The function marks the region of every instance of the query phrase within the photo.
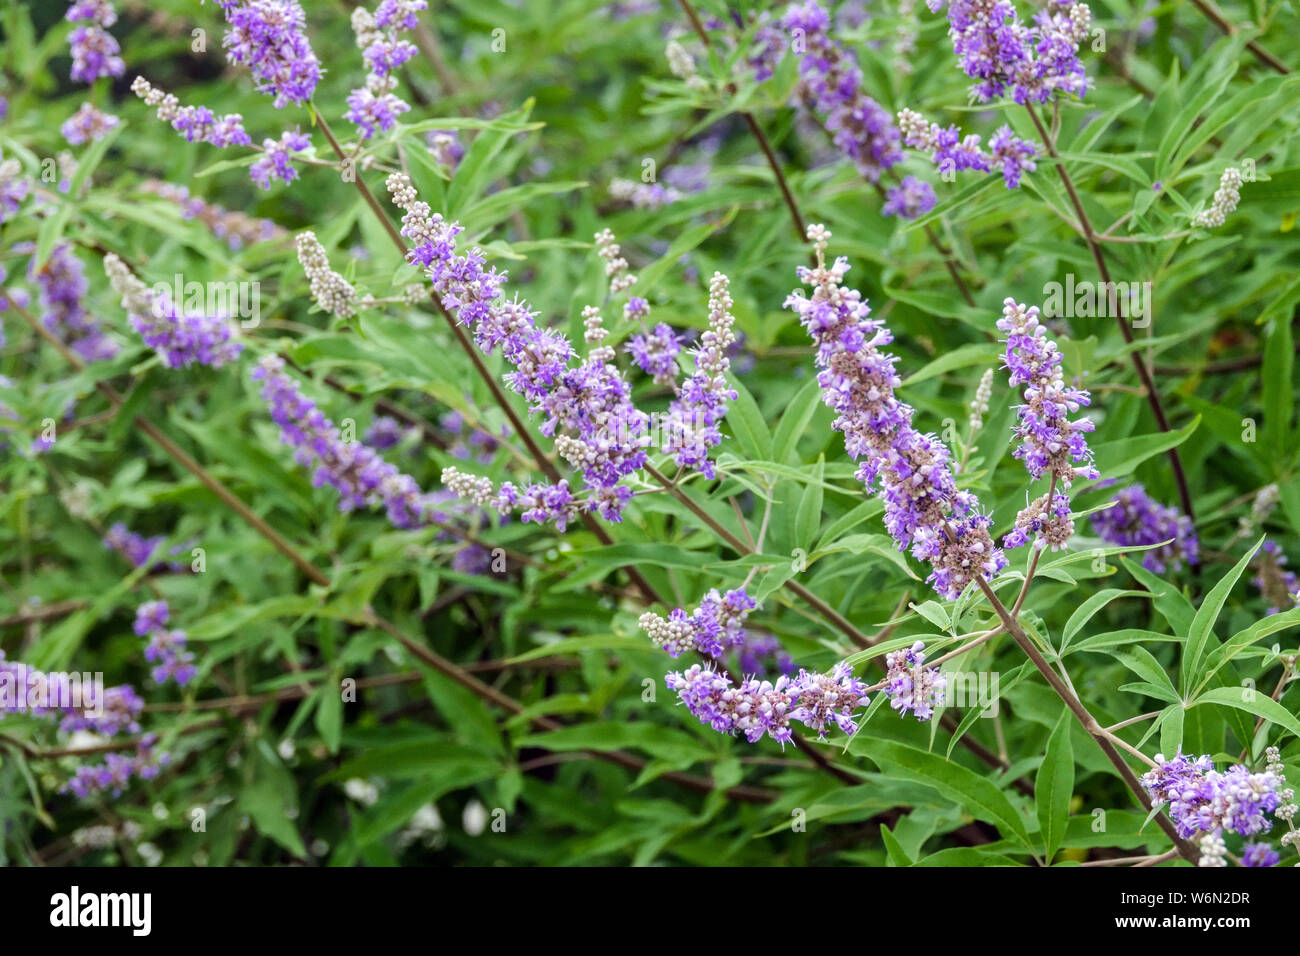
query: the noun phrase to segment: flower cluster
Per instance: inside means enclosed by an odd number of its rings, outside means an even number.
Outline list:
[[[766,735],[783,744],[792,740],[791,719],[802,722],[823,737],[832,723],[850,735],[858,730],[854,712],[868,703],[865,683],[853,677],[851,665],[841,660],[828,674],[801,670],[795,678],[789,677],[794,665],[775,639],[757,642],[743,630],[747,617],[758,605],[743,587],[722,594],[716,589],[709,591],[693,613],[677,608],[665,618],[650,611],[642,615],[638,623],[656,645],[676,659],[684,650],[693,650],[716,661],[735,648],[744,673],[753,675],[762,670],[760,657],[774,655],[781,674],[775,683],[750,676],[737,683],[719,667],[695,665],[686,671],[666,674],[666,683],[697,718],[722,733],[742,732],[751,744]]]
[[[799,268],[800,279],[814,288],[811,298],[796,290],[786,300],[817,345],[816,361],[824,402],[838,414],[832,426],[845,435],[845,449],[853,459],[862,459],[857,476],[870,489],[876,489],[885,502],[885,526],[901,550],[911,547],[914,556],[933,565],[929,579],[943,597],[956,597],[977,577],[990,581],[1007,563],[988,532],[989,517],[980,513],[978,500],[971,493],[957,490],[947,447],[934,436],[921,433],[912,426],[913,409],[896,398],[895,388],[902,382],[894,369],[895,357],[881,350],[893,340],[889,329],[870,316],[870,309],[858,291],[841,286],[850,265],[843,257],[827,268],[824,255],[830,232],[816,224],[807,230],[816,252],[817,266]]]
[[[903,178],[899,185],[890,188],[886,194],[886,201],[882,209],[885,215],[896,215],[908,220],[914,220],[933,209],[936,203],[936,198],[933,187],[927,182],[908,175]]]
[[[250,177],[261,189],[269,189],[274,178],[287,184],[298,178],[298,173],[292,162],[295,154],[308,149],[311,145],[310,137],[296,129],[282,132],[279,140],[268,138],[263,140],[262,149],[263,155],[250,166]]]
[[[1243,846],[1241,856],[1241,865],[1245,867],[1271,867],[1280,862],[1280,855],[1271,847],[1267,844],[1261,843],[1251,843]]]
[[[61,125],[60,131],[64,138],[70,145],[79,146],[91,141],[100,140],[120,124],[117,117],[101,112],[89,103],[83,103],[76,113]]]
[[[1276,508],[1280,500],[1280,488],[1275,482],[1259,488],[1252,501],[1250,511],[1239,519],[1236,537],[1243,537],[1251,535],[1261,528]]]
[[[802,670],[790,683],[790,695],[794,703],[790,717],[803,723],[824,739],[829,725],[834,724],[845,734],[854,735],[859,727],[853,713],[859,708],[866,706],[869,701],[866,691],[866,684],[853,676],[852,669],[848,662],[840,661],[827,673],[815,673]]]
[[[521,488],[510,482],[504,482],[497,493],[490,500],[490,505],[503,515],[518,511],[523,522],[553,523],[560,532],[564,531],[587,506],[574,497],[565,479],[554,483],[533,483]],[[601,514],[607,514],[611,520],[616,520],[625,501],[613,501],[607,505],[596,505],[607,509]],[[454,467],[443,471],[443,481],[452,490],[458,492],[458,481]],[[592,498],[593,504],[599,499]]]
[[[21,662],[8,660],[0,648],[0,717],[10,714],[25,714],[38,717],[59,717],[71,721],[78,720],[87,710],[98,711],[95,688],[82,682],[80,676],[61,673],[47,673]],[[125,713],[129,722],[134,719],[131,707],[132,698],[123,695],[120,688],[114,688],[112,699],[113,713],[120,715]],[[104,727],[116,727],[118,721],[114,717]],[[110,693],[105,691],[106,704]]]
[[[1158,753],[1155,758],[1157,766],[1142,777],[1142,784],[1155,802],[1168,804],[1169,814],[1180,836],[1188,839],[1197,833],[1219,834],[1227,830],[1247,837],[1267,831],[1273,826],[1265,814],[1271,814],[1284,802],[1278,791],[1283,781],[1270,769],[1254,774],[1244,765],[1235,765],[1223,773],[1214,769],[1212,760],[1207,755],[1193,759],[1180,754],[1168,760]]]
[[[673,456],[676,463],[683,468],[697,468],[708,478],[714,477],[715,471],[708,454],[710,449],[721,442],[722,436],[719,426],[737,392],[729,386],[725,376],[730,367],[728,351],[736,340],[733,328],[735,320],[730,310],[733,303],[729,293],[729,278],[715,271],[710,283],[708,328],[702,335],[698,346],[693,351],[696,370],[677,388],[677,396],[669,406],[664,421],[664,451]]]
[[[1271,615],[1300,604],[1300,580],[1295,573],[1287,569],[1287,557],[1276,543],[1272,540],[1263,542],[1254,560],[1256,575],[1253,581],[1270,605],[1266,613]]]
[[[1287,831],[1280,839],[1281,845],[1293,847],[1300,854],[1300,830],[1296,826],[1296,817],[1300,811],[1300,807],[1297,803],[1295,789],[1287,783],[1279,748],[1275,746],[1268,746],[1265,751],[1266,763],[1266,771],[1279,781],[1278,797],[1279,804],[1273,812],[1275,818],[1284,821],[1287,826]],[[1258,865],[1268,865],[1263,862]]]
[[[978,432],[983,426],[983,418],[989,411],[992,394],[993,368],[985,370],[978,383],[975,395],[969,406],[968,426],[972,435]]]
[[[156,109],[157,118],[168,123],[189,142],[202,142],[219,147],[251,145],[251,140],[243,126],[242,116],[238,114],[226,114],[219,117],[205,106],[182,106],[175,95],[166,93],[154,86],[142,76],[138,76],[132,82],[131,89],[145,104]]]
[[[942,175],[951,177],[958,171],[972,170],[990,172],[996,169],[1002,173],[1006,187],[1010,189],[1018,187],[1024,173],[1034,171],[1037,148],[1031,143],[1016,137],[1009,126],[1004,125],[995,133],[986,152],[980,144],[980,136],[973,134],[963,136],[955,125],[944,128],[926,121],[922,115],[910,109],[903,109],[898,114],[898,125],[906,145],[928,153]]]
[[[308,278],[312,297],[325,311],[342,318],[348,318],[356,314],[357,296],[356,289],[340,275],[332,270],[326,252],[313,231],[305,230],[296,237],[297,256]]]
[[[231,250],[237,250],[246,246],[284,236],[284,230],[271,220],[253,218],[241,212],[208,203],[196,196],[192,196],[187,187],[155,180],[147,180],[140,187],[143,192],[155,195],[174,203],[180,207],[183,218],[203,223],[217,238],[225,241]]]
[[[34,257],[28,275],[38,288],[38,300],[42,310],[42,320],[46,328],[86,362],[93,362],[114,357],[119,351],[118,345],[104,334],[97,319],[86,308],[83,302],[88,286],[81,261],[75,256],[69,243],[60,241],[53,249],[45,264],[37,270]]]
[[[1227,217],[1236,209],[1240,199],[1240,190],[1243,180],[1241,172],[1237,167],[1229,166],[1222,173],[1219,186],[1215,192],[1211,205],[1193,218],[1193,224],[1205,228],[1216,228],[1223,225]]]
[[[455,238],[461,230],[460,224],[446,222],[419,199],[405,174],[391,174],[387,184],[395,205],[404,210],[402,234],[414,243],[407,260],[424,268],[445,310],[470,329],[477,344],[487,354],[499,348],[514,370],[505,376],[506,385],[529,400],[530,412],[546,417],[539,430],[554,438],[558,454],[581,472],[593,495],[587,505],[607,520],[617,521],[632,493],[621,480],[645,464],[649,442],[649,417],[632,405],[630,388],[621,371],[602,356],[571,366],[574,350],[567,338],[555,330],[539,326],[526,301],[504,299],[505,273],[485,267],[483,252],[476,248],[457,255]],[[512,485],[503,485],[497,507],[525,507],[537,519],[546,512],[568,517],[575,509],[567,484],[533,486],[522,497]],[[616,256],[607,261],[607,274],[616,278],[616,292],[627,288],[626,263]]]
[[[1195,566],[1199,559],[1198,540],[1190,519],[1180,513],[1176,507],[1163,505],[1151,499],[1141,485],[1132,485],[1117,492],[1110,507],[1093,513],[1090,518],[1093,529],[1101,538],[1109,543],[1126,547],[1162,545],[1143,552],[1142,566],[1154,574],[1178,569],[1185,563]]]
[[[649,636],[653,643],[676,659],[684,650],[693,649],[706,657],[719,658],[730,648],[744,644],[743,626],[748,616],[758,606],[742,587],[722,594],[716,588],[709,592],[694,611],[689,614],[681,608],[674,609],[666,619],[652,612],[643,613],[638,624]]]
[[[148,566],[151,571],[165,570],[175,572],[183,572],[187,567],[184,563],[175,561],[151,563],[155,554],[163,544],[165,539],[161,536],[145,537],[131,530],[123,522],[116,522],[110,527],[103,540],[105,548],[119,553],[134,567],[139,568]],[[184,549],[183,544],[171,548],[170,556],[179,555]]]
[[[727,675],[696,663],[684,673],[672,672],[665,676],[666,685],[677,693],[682,703],[701,721],[720,733],[741,733],[752,744],[766,735],[783,744],[792,740],[793,732],[790,726],[792,703],[789,678],[782,676],[774,683],[754,678],[743,680],[737,687]]]
[[[948,681],[937,667],[924,667],[926,658],[923,641],[916,641],[910,648],[891,652],[885,655],[888,685],[886,689],[891,701],[891,707],[902,715],[911,710],[918,721],[924,721],[932,718],[934,707],[942,705]]]
[[[426,136],[426,142],[433,160],[442,167],[450,174],[454,174],[465,154],[465,147],[461,142],[455,130],[431,130]]]
[[[120,295],[133,327],[169,368],[175,369],[197,364],[218,368],[237,359],[243,344],[233,341],[234,329],[226,317],[200,312],[190,313],[179,309],[167,292],[148,289],[114,253],[108,253],[104,258],[105,271],[114,290]]]
[[[186,685],[197,673],[193,654],[187,650],[187,636],[183,630],[167,628],[170,616],[169,607],[165,601],[157,600],[144,603],[138,608],[133,628],[135,635],[149,639],[144,656],[146,661],[156,664],[151,673],[155,683],[162,684],[173,678],[180,687]]]
[[[950,38],[963,70],[976,82],[971,91],[979,101],[988,101],[1010,92],[1017,104],[1044,103],[1056,90],[1082,97],[1088,88],[1088,79],[1078,56],[1078,44],[1090,34],[1091,10],[1085,3],[1068,0],[1052,0],[1034,16],[1034,27],[1023,24],[1012,0],[926,0],[930,10],[937,13],[947,1]]]
[[[1037,498],[1018,513],[1014,528],[1003,539],[1003,548],[1013,549],[1023,546],[1032,540],[1034,548],[1040,551],[1049,547],[1054,551],[1064,548],[1074,531],[1069,496],[1056,491],[1050,498],[1045,494]]]
[[[74,81],[90,84],[100,77],[117,77],[123,74],[125,65],[120,55],[120,47],[107,28],[116,23],[117,15],[111,0],[77,0],[70,5],[65,17],[70,22],[80,23],[70,35],[70,49],[72,60],[70,78]]]
[[[794,674],[795,666],[793,660],[776,636],[751,630],[744,630],[740,644],[735,649],[737,662],[742,673],[758,675],[771,668],[785,675]]]
[[[841,662],[828,674],[803,672],[793,679],[783,675],[774,682],[752,678],[743,679],[737,684],[728,675],[697,663],[684,672],[670,672],[665,679],[668,687],[677,692],[681,702],[701,721],[721,733],[742,733],[751,744],[767,735],[782,745],[793,739],[792,719],[803,723],[823,737],[830,726],[835,725],[847,734],[855,733],[858,726],[853,712],[868,703],[865,683],[854,678],[848,664]]]
[[[169,762],[169,755],[155,753],[157,735],[150,734],[140,739],[134,754],[107,753],[104,764],[79,766],[73,777],[61,788],[61,792],[68,792],[84,799],[96,794],[107,793],[114,797],[120,796],[132,779],[150,780],[157,776],[161,768]]]
[[[350,109],[344,117],[360,127],[360,136],[365,139],[372,138],[376,132],[386,132],[395,125],[397,116],[409,110],[409,105],[393,93],[398,83],[394,71],[418,52],[414,44],[402,38],[401,33],[413,28],[417,23],[416,13],[427,8],[427,0],[383,0],[373,14],[359,6],[352,14],[352,28],[369,70],[363,87],[353,90],[346,101]]]
[[[277,356],[264,356],[252,373],[253,379],[263,383],[260,395],[269,406],[271,418],[280,428],[281,441],[295,448],[295,460],[311,469],[314,486],[329,485],[340,493],[339,511],[348,512],[364,506],[382,504],[391,523],[398,529],[411,529],[421,526],[431,505],[428,495],[421,491],[413,479],[382,459],[373,449],[362,443],[345,441],[332,421],[308,398],[301,393],[295,381],[283,371],[284,361]]]
[[[677,357],[680,352],[680,338],[671,327],[664,323],[658,323],[652,330],[633,336],[625,348],[634,361],[641,370],[652,377],[656,384],[668,384],[674,382],[678,375]]]
[[[59,728],[66,733],[82,731],[110,737],[122,733],[137,733],[140,729],[138,718],[144,706],[142,699],[128,684],[104,689],[102,699],[93,695],[90,701],[83,702],[83,706],[68,708]]]
[[[410,429],[396,418],[384,415],[377,415],[372,420],[363,438],[364,442],[377,451],[384,451],[397,445],[405,439]]]
[[[16,158],[0,159],[0,224],[2,224],[14,215],[31,190],[31,181],[23,173],[21,164]]]
[[[260,92],[274,95],[275,108],[282,108],[290,103],[305,103],[310,99],[321,76],[320,64],[305,34],[306,16],[298,0],[217,0],[229,25],[222,40],[230,62],[248,66]]]
[[[1092,402],[1088,392],[1065,384],[1062,369],[1062,355],[1039,321],[1038,307],[1028,307],[1006,298],[1002,317],[996,325],[1005,335],[1005,360],[1011,386],[1023,386],[1024,404],[1017,406],[1018,422],[1014,432],[1019,443],[1012,454],[1023,462],[1031,477],[1038,480],[1044,473],[1051,473],[1062,487],[1068,488],[1077,477],[1094,479],[1099,477],[1085,435],[1096,427],[1086,416],[1072,421],[1069,417]]]
[[[682,193],[675,187],[658,182],[645,183],[623,178],[612,178],[608,187],[611,198],[630,204],[635,209],[657,209],[675,202],[682,198]]]
[[[876,183],[884,171],[901,161],[900,134],[889,113],[864,92],[862,73],[852,53],[841,47],[830,35],[830,15],[817,0],[789,6],[781,22],[787,31],[802,31],[799,97],[812,110],[821,115],[823,125],[837,146],[870,182]]]

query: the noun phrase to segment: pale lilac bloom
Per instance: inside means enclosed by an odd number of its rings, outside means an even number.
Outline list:
[[[815,268],[799,267],[799,278],[814,289],[810,299],[800,290],[788,296],[785,305],[796,313],[817,346],[816,363],[824,402],[838,414],[831,426],[844,434],[846,452],[860,463],[856,477],[884,499],[886,527],[901,551],[910,548],[915,557],[933,566],[929,579],[940,595],[955,599],[975,578],[990,581],[1007,563],[988,532],[990,518],[980,512],[978,499],[970,492],[957,490],[947,447],[935,436],[921,433],[912,426],[913,408],[898,400],[894,390],[902,383],[894,367],[896,357],[882,349],[894,339],[888,328],[870,316],[870,308],[857,291],[841,285],[850,265],[843,257],[828,268],[824,255],[830,232],[818,224],[808,229],[818,257]]]
[[[223,39],[229,61],[249,67],[260,93],[274,94],[274,105],[280,109],[291,103],[306,103],[311,97],[323,71],[305,34],[306,18],[301,4],[295,0],[217,0],[229,24]]]
[[[263,140],[263,156],[253,163],[250,169],[250,176],[261,189],[269,189],[274,178],[287,184],[298,178],[298,173],[292,162],[295,153],[308,149],[311,144],[309,137],[295,129],[284,132],[278,141],[268,138]]]
[[[88,103],[83,103],[76,113],[61,125],[61,134],[70,145],[77,146],[101,139],[120,124],[118,118],[100,111]]]

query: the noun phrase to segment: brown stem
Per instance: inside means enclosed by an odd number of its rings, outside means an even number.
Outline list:
[[[799,243],[807,242],[805,223],[775,152],[757,120],[751,112],[741,110],[740,115],[757,142],[773,174],[792,221]],[[707,50],[712,47],[712,41],[689,0],[678,0],[679,5],[691,23],[693,29]],[[727,89],[731,92],[735,91],[735,84],[728,84]]]
[[[1102,280],[1108,284],[1112,281],[1100,243],[1071,178],[1053,142],[1034,108],[1026,103],[1026,108],[1051,158],[1077,216],[1079,225]],[[1171,430],[1158,390],[1147,365],[1137,350],[1130,352],[1131,361],[1146,391],[1148,401],[1161,431],[1167,432]],[[1178,448],[1170,448],[1167,453],[1178,490],[1183,512],[1194,521],[1194,509]],[[1126,344],[1132,344],[1134,340],[1125,318],[1117,313],[1116,321]]]
[[[144,419],[137,417],[134,421],[171,456],[214,492],[233,511],[294,563],[313,582],[324,587],[330,584],[329,578],[300,554],[283,538],[218,480],[207,472],[193,459]],[[524,707],[512,698],[475,677],[464,669],[410,638],[390,622],[366,608],[357,623],[377,628],[392,637],[421,661],[488,701],[513,714],[521,713]],[[87,749],[66,749],[51,751],[37,751],[18,741],[8,740],[30,757],[65,756],[125,749],[138,742],[129,740]],[[25,310],[14,305],[24,321],[54,346],[63,358],[79,370],[85,364],[55,336]],[[776,796],[771,790],[738,784],[726,792],[734,799],[750,802],[771,802]],[[710,792],[716,788],[712,780],[684,773],[663,773],[663,778],[701,792]],[[634,770],[644,769],[646,761],[621,751],[593,752],[594,757]],[[531,722],[541,730],[557,730],[565,725],[547,717],[535,717]],[[122,398],[106,383],[99,383],[98,388],[112,404],[120,407]],[[184,729],[188,734],[212,724],[200,724]]]
[[[1211,0],[1190,0],[1194,5],[1223,32],[1230,36],[1234,36],[1240,31],[1217,7]],[[1246,48],[1252,52],[1258,60],[1280,74],[1287,74],[1291,72],[1281,61],[1255,41],[1247,41]]]
[[[470,339],[462,326],[443,304],[435,291],[430,289],[430,297],[496,402],[506,415],[513,429],[545,475],[554,483],[562,478],[554,464],[544,453],[513,407],[497,379],[486,366],[477,348]],[[408,250],[405,241],[357,170],[353,169],[353,183],[404,259]],[[626,566],[622,569],[649,603],[659,602],[661,598],[636,567]],[[590,513],[583,512],[580,517],[585,527],[605,546],[614,544],[613,539]],[[324,118],[312,107],[317,122],[336,155],[343,160],[345,153]]]
[[[136,416],[132,421],[171,457],[179,463],[294,564],[316,584],[328,587],[331,581],[290,543],[188,454],[163,433],[150,421],[142,416]],[[59,351],[62,357],[78,370],[85,369],[85,363],[56,336],[22,307],[15,304],[14,308],[28,325]],[[100,382],[95,387],[117,409],[124,403],[122,398],[108,383]]]
[[[1079,722],[1094,740],[1145,810],[1149,813],[1152,807],[1149,797],[1136,776],[1081,700],[1051,666],[1021,627],[1018,621],[1005,607],[982,577],[975,577],[976,582],[1006,629]],[[1185,858],[1194,864],[1199,860],[1199,854],[1193,846],[1179,835],[1168,817],[1161,813],[1156,815],[1156,822],[1171,840]]]
[[[748,545],[717,521],[680,487],[674,484],[652,464],[647,461],[645,469],[664,489],[686,507],[731,548],[743,556],[755,553]],[[853,625],[837,611],[798,582],[788,581],[783,586],[816,610],[821,616],[844,634],[860,649],[872,646],[872,640]]]
[[[26,610],[0,619],[0,628],[16,626],[63,616],[89,606],[90,602],[82,600],[70,599],[46,605],[41,605],[30,607]]]

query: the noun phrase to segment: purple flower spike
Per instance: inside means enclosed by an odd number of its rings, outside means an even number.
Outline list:
[[[100,140],[120,124],[118,118],[100,111],[88,103],[83,103],[79,110],[61,126],[61,133],[70,145],[79,146],[91,141]]]
[[[799,290],[787,297],[786,306],[796,312],[817,346],[816,361],[824,402],[838,414],[832,426],[844,434],[847,454],[861,461],[856,476],[885,501],[885,526],[901,551],[910,547],[914,556],[934,566],[929,579],[942,596],[955,599],[976,577],[990,581],[1007,563],[988,532],[989,518],[979,513],[979,501],[972,493],[957,490],[947,447],[932,435],[921,434],[912,425],[913,409],[897,399],[893,390],[902,382],[894,369],[895,357],[881,349],[893,341],[889,329],[870,316],[870,309],[858,291],[842,287],[849,265],[843,257],[827,268],[824,255],[830,232],[816,224],[807,231],[816,251],[817,267],[798,269],[801,280],[814,288],[811,298]]]
[[[284,132],[278,140],[268,138],[263,141],[263,156],[250,166],[250,177],[261,189],[269,189],[274,178],[288,184],[298,177],[297,169],[292,164],[293,154],[308,149],[311,144],[309,137],[296,129]]]
[[[676,358],[680,351],[680,338],[667,324],[659,323],[648,333],[635,335],[627,344],[626,349],[638,366],[658,384],[667,384],[674,381],[677,376]],[[624,311],[626,316],[636,314]],[[629,308],[633,300],[629,300]]]
[[[709,479],[714,477],[715,469],[708,455],[710,449],[721,442],[722,436],[719,426],[731,402],[737,398],[737,392],[728,385],[725,377],[730,368],[729,350],[736,341],[728,277],[715,272],[710,284],[709,309],[709,329],[703,333],[695,353],[695,372],[680,385],[675,401],[670,404],[664,424],[664,451],[673,455],[677,464],[684,468],[696,468]]]
[[[888,190],[883,211],[885,215],[896,215],[908,220],[913,220],[933,209],[936,203],[936,198],[933,187],[928,183],[910,175],[903,178],[899,186],[893,187]]]
[[[917,641],[908,649],[886,653],[886,661],[888,686],[887,691],[891,701],[891,707],[902,715],[911,710],[918,721],[926,721],[932,717],[934,707],[942,705],[947,684],[946,679],[937,667],[923,667],[926,659],[923,642]]]
[[[682,673],[670,673],[664,678],[669,688],[677,692],[682,703],[703,723],[708,723],[715,731],[728,734],[739,732],[752,744],[766,735],[783,744],[792,740],[792,731],[789,725],[792,705],[789,679],[783,676],[774,683],[752,679],[744,680],[738,687],[725,675],[697,664]]]
[[[1198,540],[1191,522],[1174,507],[1162,505],[1150,498],[1141,485],[1132,485],[1115,494],[1111,507],[1093,513],[1090,518],[1093,529],[1107,543],[1124,546],[1146,546],[1169,542],[1163,546],[1142,552],[1142,566],[1153,573],[1164,573],[1167,569],[1178,570],[1185,563],[1193,565],[1199,562]]]
[[[298,0],[219,0],[229,25],[222,42],[230,62],[248,66],[260,92],[274,94],[274,105],[280,109],[291,103],[305,103],[310,99],[321,76],[320,64],[305,35],[305,14]]]
[[[382,459],[374,449],[362,443],[344,441],[337,427],[299,389],[296,383],[283,371],[284,363],[277,355],[263,358],[252,374],[253,379],[263,383],[260,395],[270,408],[271,419],[280,427],[281,441],[294,447],[298,463],[313,469],[314,486],[330,485],[340,493],[339,510],[345,512],[372,505],[383,505],[393,526],[400,529],[418,528],[426,522],[433,508],[431,497],[420,490],[413,479]]]
[[[1155,760],[1157,766],[1142,777],[1142,784],[1156,803],[1168,803],[1168,812],[1180,836],[1189,838],[1198,833],[1217,834],[1227,830],[1247,837],[1270,830],[1273,822],[1266,817],[1283,803],[1279,790],[1284,782],[1272,768],[1253,774],[1244,765],[1235,765],[1225,772],[1217,772],[1209,755],[1193,760],[1181,754],[1170,760],[1157,753]]]
[[[227,317],[202,313],[182,314],[166,293],[150,291],[125,265],[115,254],[109,253],[104,258],[105,270],[113,287],[122,297],[122,304],[129,314],[132,325],[148,346],[154,349],[167,367],[174,369],[199,364],[217,368],[235,360],[242,350],[242,344],[233,341],[234,331]]]
[[[1091,12],[1087,5],[1069,0],[1053,0],[1035,16],[1033,28],[1023,24],[1012,0],[946,0],[948,6],[949,34],[963,70],[976,82],[971,91],[979,101],[988,101],[1009,93],[1017,103],[1043,103],[1057,90],[1080,97],[1087,91],[1087,77],[1077,55],[1078,44],[1090,34]],[[926,0],[932,13],[943,8],[945,0]]]
[[[681,608],[673,610],[667,619],[648,611],[640,617],[639,625],[649,636],[654,644],[675,658],[689,648],[707,657],[720,658],[728,649],[741,645],[744,640],[743,626],[749,614],[758,607],[756,603],[743,588],[722,594],[714,588],[704,598],[697,609],[689,614]]]
[[[1271,867],[1277,865],[1280,861],[1280,854],[1267,844],[1261,843],[1252,843],[1243,846],[1241,856],[1241,865],[1247,867]]]
[[[1049,471],[1065,489],[1078,477],[1094,479],[1099,477],[1084,435],[1096,427],[1087,417],[1071,421],[1069,417],[1091,403],[1089,392],[1064,384],[1061,353],[1040,322],[1038,307],[1025,307],[1008,297],[1004,303],[1003,318],[997,321],[997,328],[1005,334],[1005,359],[1011,386],[1024,386],[1025,404],[1018,406],[1018,423],[1014,432],[1019,443],[1014,452],[1015,457],[1023,461],[1031,477],[1037,479]]]
[[[901,161],[900,132],[889,113],[864,92],[862,73],[853,55],[830,37],[830,15],[816,0],[790,5],[781,23],[788,32],[798,31],[799,72],[800,78],[799,95],[809,108],[821,115],[823,124],[836,144],[870,182],[877,183],[882,172]]]
[[[795,701],[791,717],[805,724],[824,739],[828,727],[833,724],[846,734],[856,734],[858,727],[853,711],[869,703],[865,683],[853,677],[851,666],[841,660],[828,674],[812,673],[802,669],[791,685],[790,692]]]

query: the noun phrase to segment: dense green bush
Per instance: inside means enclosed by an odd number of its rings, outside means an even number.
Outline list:
[[[1025,73],[983,74],[955,52],[948,25],[981,4],[837,3],[821,28],[813,5],[489,0],[429,4],[408,36],[344,2],[305,2],[305,33],[283,72],[239,17],[296,8],[284,0],[73,3],[104,19],[65,20],[63,3],[1,1],[0,223],[4,344],[0,362],[0,692],[68,672],[102,675],[120,720],[6,701],[0,709],[0,861],[16,864],[445,863],[1015,865],[1141,860],[1295,864],[1294,796],[1279,775],[1299,762],[1295,583],[1284,561],[1300,544],[1294,380],[1300,99],[1291,4],[1104,4],[1000,5]],[[350,22],[410,57],[390,74],[409,109],[361,139],[352,121],[368,70]],[[402,223],[402,178],[506,279],[490,316],[473,312],[474,290],[497,286],[435,244],[417,206]],[[1015,432],[1021,404],[1096,425],[1037,463]],[[1047,334],[1012,351],[1030,385],[1008,379],[1006,328],[1031,319],[1037,307]],[[582,356],[608,347],[622,376],[567,363],[562,337]],[[1041,409],[1057,354],[1067,402],[1090,392],[1091,405]],[[99,65],[85,30],[107,29],[124,63]],[[654,365],[645,334],[662,322],[681,346]],[[1030,500],[1067,492],[1058,515],[1034,517]],[[713,676],[692,677],[710,640],[723,658]],[[485,329],[508,318],[518,323],[500,346]],[[694,643],[674,662],[651,641]],[[870,489],[856,476],[863,461],[884,474]],[[389,90],[372,53],[370,95]],[[844,256],[852,270],[799,272]],[[1150,815],[1149,792],[1181,798]]]

